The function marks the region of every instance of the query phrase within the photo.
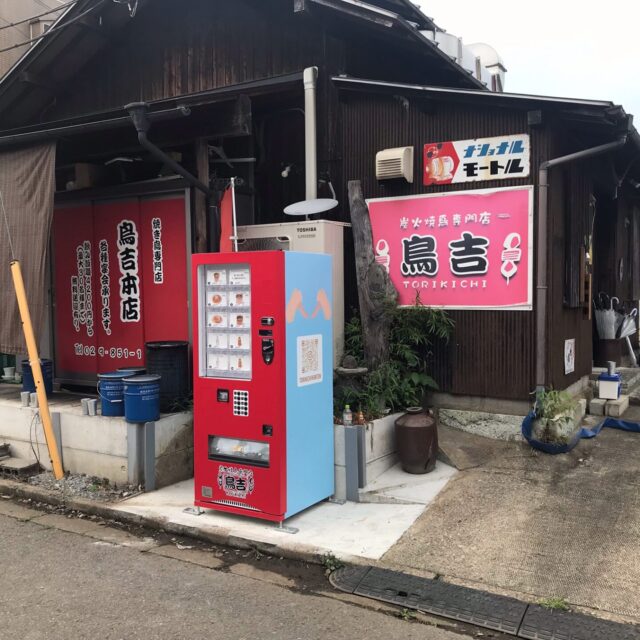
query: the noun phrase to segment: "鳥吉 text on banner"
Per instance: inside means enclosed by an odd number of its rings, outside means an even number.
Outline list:
[[[373,236],[373,244],[377,262],[386,268],[399,294],[399,306],[410,306],[419,301],[424,305],[455,309],[511,309],[530,310],[532,306],[532,253],[533,187],[527,186],[368,200]]]

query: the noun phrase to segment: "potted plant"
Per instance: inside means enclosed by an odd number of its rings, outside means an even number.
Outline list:
[[[543,390],[537,394],[532,429],[533,436],[542,443],[565,445],[571,442],[580,426],[581,415],[578,409],[578,403],[567,391]]]

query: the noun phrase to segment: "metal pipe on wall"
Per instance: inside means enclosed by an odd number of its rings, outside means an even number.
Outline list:
[[[306,185],[305,196],[307,200],[317,199],[317,185],[318,181],[317,158],[317,89],[318,67],[310,67],[305,69],[303,74],[305,101],[305,183]]]
[[[621,138],[615,141],[542,162],[539,168],[538,201],[537,265],[536,304],[536,387],[537,393],[545,389],[547,382],[547,327],[546,322],[548,281],[547,276],[548,254],[548,209],[549,169],[576,161],[597,156],[622,147],[626,144],[628,136],[626,134]]]
[[[124,107],[129,113],[137,132],[139,141],[142,147],[149,151],[152,155],[175,171],[179,175],[186,179],[190,184],[204,193],[207,197],[211,197],[213,193],[210,188],[193,175],[148,139],[147,133],[151,125],[148,115],[148,104],[143,102],[129,104]]]

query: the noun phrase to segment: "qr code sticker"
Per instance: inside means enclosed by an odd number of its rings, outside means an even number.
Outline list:
[[[297,382],[298,386],[305,386],[322,382],[323,378],[322,345],[322,335],[318,334],[319,335],[303,336],[297,338]]]

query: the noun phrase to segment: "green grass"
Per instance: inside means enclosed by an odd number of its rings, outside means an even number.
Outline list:
[[[539,601],[538,604],[543,607],[551,610],[564,611],[569,611],[569,606],[567,602],[564,598],[554,597],[549,597],[551,598],[546,598]]]

